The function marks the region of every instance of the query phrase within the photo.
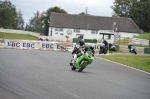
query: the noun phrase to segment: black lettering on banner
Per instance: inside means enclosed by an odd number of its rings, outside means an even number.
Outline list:
[[[26,43],[23,43],[23,47],[26,47]]]
[[[64,47],[58,44],[57,45],[57,49],[59,49],[63,51],[67,51],[67,48]]]
[[[34,47],[35,44],[31,44],[31,48],[35,48],[35,45]]]
[[[31,47],[30,46],[30,43],[27,43],[27,48]]]
[[[17,47],[20,47],[20,43],[18,41],[16,44]]]
[[[45,48],[45,43],[42,43],[42,48]]]
[[[23,43],[23,47],[31,48],[35,48],[35,44],[27,43]]]
[[[13,42],[8,42],[8,46],[15,47],[20,47],[20,43],[18,41],[17,43]]]
[[[50,44],[42,43],[42,48],[54,48],[54,44]]]

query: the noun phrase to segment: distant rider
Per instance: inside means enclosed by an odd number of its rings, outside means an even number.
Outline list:
[[[128,46],[129,52],[131,52],[131,48],[133,45],[129,43],[128,42]]]
[[[106,48],[108,49],[108,43],[104,38],[103,43],[104,43]]]

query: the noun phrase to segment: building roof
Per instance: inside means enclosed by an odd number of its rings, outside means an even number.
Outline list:
[[[64,28],[83,29],[87,29],[88,28],[90,30],[111,30],[113,29],[113,25],[114,21],[116,23],[115,28],[117,28],[118,32],[124,32],[139,33],[141,32],[140,29],[134,22],[131,18],[119,17],[108,17],[98,16],[82,15],[74,15],[70,14],[56,13],[52,12],[50,18],[50,22],[49,26],[51,27]]]

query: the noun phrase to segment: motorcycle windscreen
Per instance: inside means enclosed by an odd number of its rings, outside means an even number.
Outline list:
[[[87,51],[87,53],[91,56],[93,56],[93,53],[91,51]]]

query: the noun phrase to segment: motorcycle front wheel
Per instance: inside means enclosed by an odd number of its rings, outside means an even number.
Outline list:
[[[80,70],[79,68],[78,72],[82,72],[83,69],[87,66],[87,62],[84,62],[84,63],[80,65]]]
[[[70,66],[74,65],[73,64],[74,59],[73,58],[70,62]]]
[[[72,70],[76,70],[76,69],[73,64],[71,67]]]

